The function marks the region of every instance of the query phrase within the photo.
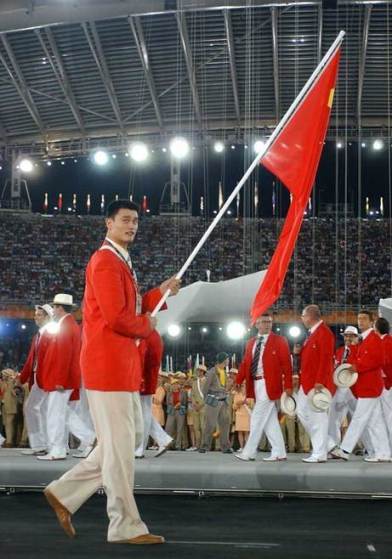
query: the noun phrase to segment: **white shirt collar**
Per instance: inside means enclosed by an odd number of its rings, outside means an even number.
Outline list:
[[[370,328],[361,333],[362,340],[365,340],[368,335],[373,331],[373,328]]]
[[[130,257],[128,251],[118,244],[111,239],[107,237],[106,236],[105,240],[112,244],[119,252],[123,257],[125,260],[126,261],[130,261]]]
[[[318,322],[309,329],[310,334],[313,334],[316,330],[323,322],[323,320],[321,320]]]
[[[46,331],[47,325],[46,323],[43,327],[39,328],[38,332],[39,334],[40,335],[41,335]]]
[[[258,332],[257,337],[257,339],[263,338],[263,343],[266,343],[270,334],[269,333],[267,334],[259,334]]]

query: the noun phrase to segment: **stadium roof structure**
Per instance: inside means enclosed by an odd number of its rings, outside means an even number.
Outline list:
[[[314,1],[232,0],[228,2],[197,0],[3,0],[0,4],[0,148],[7,153],[13,149],[50,156],[87,152],[97,146],[122,149],[133,139],[143,139],[153,145],[161,145],[167,138],[179,133],[192,138],[193,142],[207,143],[218,139],[230,142],[245,142],[246,138],[269,133],[279,120],[340,30],[346,31],[338,86],[329,135],[334,138],[340,134],[350,138],[390,134],[392,47],[392,8],[384,1],[339,0],[336,9],[327,9],[328,2]]]

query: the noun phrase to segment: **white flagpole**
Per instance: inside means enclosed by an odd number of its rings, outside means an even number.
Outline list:
[[[313,85],[319,75],[328,62],[334,52],[341,44],[345,35],[345,31],[341,30],[337,37],[294,101],[283,117],[266,143],[261,150],[257,154],[252,163],[220,209],[216,216],[207,229],[198,243],[195,247],[182,267],[175,277],[180,280],[224,214],[255,168],[261,161],[263,157],[293,114],[309,90]],[[170,294],[169,288],[162,297],[152,312],[152,317],[156,315],[166,301]]]

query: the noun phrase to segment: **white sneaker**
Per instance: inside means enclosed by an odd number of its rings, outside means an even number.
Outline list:
[[[367,456],[369,457],[365,457],[364,460],[365,462],[374,463],[380,463],[391,462],[392,460],[392,459],[387,457],[383,458],[379,458],[372,456]]]
[[[322,459],[315,457],[311,455],[312,456],[307,457],[302,459],[303,462],[308,463],[325,463],[326,461],[326,459]]]
[[[243,452],[243,448],[239,448],[237,451],[237,454],[241,454]]]
[[[158,450],[154,457],[157,458],[163,455],[170,447],[173,441],[173,438],[167,445],[159,446]]]
[[[245,456],[243,453],[235,453],[234,456],[238,459],[244,461],[256,461],[254,460],[256,459]]]
[[[84,448],[80,449],[78,449],[73,453],[72,454],[73,457],[82,459],[87,458],[92,451],[94,447],[94,445],[89,445]]]
[[[287,457],[280,457],[270,456],[262,459],[264,460],[262,461],[269,462],[286,461],[287,459]]]
[[[350,456],[350,454],[346,452],[345,452],[341,449],[342,448],[336,447],[330,451],[330,454],[333,458],[338,459],[342,459],[346,461],[348,461]]]
[[[66,454],[57,456],[55,456],[49,453],[50,454],[48,454],[41,456],[37,456],[38,461],[39,460],[46,461],[65,460],[66,458]]]

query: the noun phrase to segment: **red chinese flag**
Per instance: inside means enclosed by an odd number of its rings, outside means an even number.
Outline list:
[[[292,198],[289,210],[275,251],[267,271],[253,302],[251,310],[252,323],[277,300],[280,294],[297,239],[314,182],[329,121],[337,76],[340,56],[340,47],[339,47],[302,100],[285,126],[262,158],[261,163],[270,171],[281,180],[291,193]]]

